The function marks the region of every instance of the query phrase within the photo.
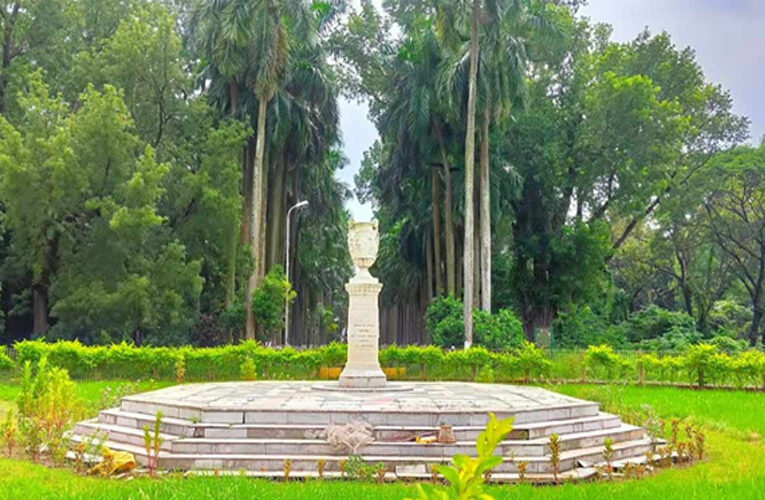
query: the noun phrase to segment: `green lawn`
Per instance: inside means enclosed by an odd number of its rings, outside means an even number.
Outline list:
[[[497,498],[522,499],[594,499],[601,498],[677,500],[719,498],[728,499],[765,498],[765,446],[759,436],[765,433],[765,395],[754,393],[630,387],[561,386],[554,389],[571,395],[600,401],[611,410],[635,408],[647,402],[663,417],[691,418],[708,428],[708,461],[690,468],[667,470],[641,481],[568,485],[557,487],[503,486],[491,487],[490,492]],[[383,485],[343,482],[292,482],[288,484],[235,477],[223,478],[191,478],[172,477],[157,480],[141,479],[122,481],[77,476],[67,470],[53,470],[23,461],[1,459],[0,463],[3,473],[0,477],[0,498],[18,499],[47,498],[81,498],[90,500],[123,498],[182,499],[192,498],[315,499],[400,499],[414,494],[414,486],[407,484]],[[80,395],[96,402],[103,387],[114,386],[115,382],[90,382],[78,384]],[[8,402],[17,392],[12,386],[0,384],[0,401]]]

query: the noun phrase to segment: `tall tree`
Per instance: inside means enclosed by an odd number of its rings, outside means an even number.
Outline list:
[[[257,110],[255,148],[251,172],[251,186],[247,194],[249,241],[253,267],[245,288],[245,303],[246,317],[245,334],[247,338],[255,338],[255,323],[251,304],[254,291],[264,273],[266,190],[267,183],[266,154],[266,122],[268,106],[280,83],[287,63],[288,35],[285,24],[286,6],[278,0],[261,0],[254,2],[246,0],[224,0],[203,2],[197,14],[198,35],[207,49],[210,63],[215,66],[212,74],[219,74],[228,82],[231,107],[235,110],[238,104],[238,87],[240,83],[253,92],[257,102]],[[302,14],[291,9],[290,14]],[[301,1],[297,7],[304,7]]]

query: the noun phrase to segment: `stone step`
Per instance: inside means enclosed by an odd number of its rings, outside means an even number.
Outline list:
[[[293,439],[320,439],[325,426],[313,424],[229,424],[193,422],[189,420],[162,416],[161,431],[183,437],[228,438],[246,438],[265,439],[270,438]],[[591,431],[619,427],[622,421],[616,416],[604,413],[594,415],[569,419],[516,424],[508,437],[512,439],[531,439],[548,436],[554,433],[561,435],[569,433]],[[414,440],[418,436],[432,435],[438,432],[438,426],[379,425],[374,427],[375,439],[379,441],[393,441],[397,442]],[[141,429],[145,425],[153,426],[155,418],[153,414],[136,413],[115,408],[101,411],[99,415],[99,422]],[[457,426],[453,428],[457,441],[475,441],[480,433],[484,430],[484,426]]]
[[[153,428],[156,416],[153,414],[147,414],[123,411],[118,408],[114,408],[100,411],[98,417],[98,421],[105,424],[116,425],[138,429],[142,429],[145,424]],[[163,415],[160,425],[161,432],[181,437],[203,437],[203,432],[205,427],[186,419],[167,417]],[[219,427],[228,428],[228,424],[220,424]]]
[[[107,424],[99,422],[95,419],[89,420],[77,423],[73,429],[73,433],[82,437],[89,436],[99,432],[107,432],[109,441],[137,446],[144,446],[144,433],[143,429],[139,429],[117,425]],[[178,436],[161,432],[160,437],[162,441],[160,445],[160,449],[166,451],[172,451],[172,445],[174,441],[178,439]],[[153,436],[153,428],[149,428]]]
[[[292,471],[307,471],[316,470],[318,460],[325,460],[327,471],[338,471],[340,461],[348,457],[335,455],[243,454],[218,454],[170,453],[163,450],[159,455],[159,466],[166,469],[201,470],[207,469],[265,471],[282,471],[286,459],[290,460]],[[449,457],[417,456],[391,456],[363,454],[361,459],[370,464],[382,463],[394,471],[396,467],[423,464],[428,467],[432,464],[449,462]],[[513,461],[506,460],[494,470],[498,473],[517,473],[516,463],[527,462],[527,472],[531,474],[547,474],[553,472],[549,456],[515,456]],[[599,446],[561,452],[559,470],[563,472],[575,469],[579,461],[598,462],[602,460],[603,446]],[[651,443],[646,438],[618,443],[613,446],[613,460],[623,460],[640,456],[651,449]],[[146,464],[146,453],[142,446],[110,440],[103,444],[114,450],[127,451],[134,454],[139,464]],[[75,441],[83,437],[74,436]]]
[[[488,411],[454,409],[428,412],[400,411],[330,410],[326,411],[306,410],[300,408],[280,409],[257,409],[245,410],[233,408],[223,408],[207,409],[185,404],[171,403],[162,403],[149,399],[142,399],[139,395],[123,398],[120,409],[126,412],[154,415],[160,410],[165,418],[183,419],[205,423],[234,424],[304,424],[325,426],[333,423],[340,424],[356,421],[364,421],[374,425],[427,426],[437,426],[443,423],[455,426],[484,426],[488,420]],[[599,415],[599,407],[597,403],[582,401],[509,411],[495,411],[496,418],[513,418],[516,425],[595,416]]]
[[[345,453],[334,450],[326,441],[314,439],[284,439],[280,438],[258,439],[183,438],[173,442],[172,453],[223,454],[334,455],[344,455]],[[475,441],[460,441],[449,444],[420,444],[412,441],[404,442],[376,441],[362,448],[362,453],[383,456],[399,456],[418,455],[450,458],[454,453],[470,454],[475,452]],[[561,451],[602,445],[606,438],[611,438],[615,443],[643,438],[643,429],[628,425],[622,425],[621,427],[561,436]],[[502,442],[497,451],[504,456],[541,456],[549,453],[549,441],[546,437],[533,440],[507,440]]]
[[[558,474],[557,478],[552,474],[526,474],[522,481],[517,473],[493,473],[487,480],[492,483],[516,483],[523,482],[529,484],[545,484],[588,480],[599,474],[595,467],[583,467]],[[239,477],[243,476],[264,479],[284,479],[284,471],[242,471],[214,470],[192,470],[185,473],[185,477],[227,477],[234,476]],[[432,480],[432,475],[425,465],[400,467],[397,472],[389,471],[385,473],[385,481],[389,482],[401,480],[428,481]],[[346,477],[338,471],[325,471],[320,478],[318,471],[290,471],[290,479],[314,479],[337,480]]]

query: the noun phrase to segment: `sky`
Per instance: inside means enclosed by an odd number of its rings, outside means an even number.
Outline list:
[[[734,112],[751,118],[750,141],[757,144],[765,134],[765,0],[591,0],[579,13],[597,22],[605,22],[613,26],[613,40],[621,42],[630,41],[646,27],[653,33],[667,31],[679,47],[692,46],[707,79],[729,90],[733,98]],[[340,104],[340,118],[344,153],[350,163],[338,173],[338,178],[353,188],[353,176],[358,170],[364,153],[377,138],[376,129],[367,117],[368,109],[365,103],[343,100]],[[346,203],[354,220],[372,220],[373,208],[354,199]]]

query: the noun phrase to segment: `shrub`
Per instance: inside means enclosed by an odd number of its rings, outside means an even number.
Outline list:
[[[552,325],[553,341],[557,347],[569,348],[605,344],[615,346],[623,346],[626,342],[624,325],[608,325],[606,318],[596,313],[588,306],[579,306],[571,304],[568,312],[561,312]]]
[[[64,437],[76,418],[82,414],[82,406],[75,394],[74,386],[65,370],[49,365],[46,358],[42,358],[33,370],[31,362],[25,363],[20,386],[20,392],[17,400],[19,429],[21,438],[27,452],[33,460],[37,461],[42,450],[46,450],[54,460],[62,460],[65,452]]]
[[[463,309],[462,301],[452,296],[441,296],[435,298],[428,307],[425,314],[425,322],[426,330],[430,335],[432,343],[442,348],[462,347],[464,343],[464,324],[462,319]]]
[[[524,341],[521,345],[515,352],[516,358],[516,367],[521,370],[525,383],[535,376],[541,376],[547,373],[551,367],[552,363],[545,357],[544,352],[533,344],[529,342]]]
[[[256,323],[265,329],[266,333],[274,335],[283,328],[285,305],[287,300],[293,300],[296,295],[287,279],[283,269],[277,265],[268,272],[260,285],[253,294],[252,305]]]
[[[491,350],[509,350],[519,346],[524,339],[522,324],[511,310],[503,309],[494,314],[481,310],[474,310],[473,322],[474,332],[474,344],[479,345]],[[464,344],[463,303],[452,296],[435,298],[428,308],[425,317],[426,328],[430,335],[433,344],[445,349],[452,348],[461,348]]]
[[[765,354],[759,351],[751,350],[743,353],[736,358],[733,362],[733,370],[739,385],[743,385],[747,382],[751,382],[756,385],[761,382],[765,388]]]
[[[631,342],[639,342],[660,337],[674,330],[674,335],[692,336],[697,335],[695,321],[692,317],[683,312],[673,311],[667,310],[654,305],[651,305],[645,309],[636,313],[627,321],[626,332],[627,340]]]
[[[747,349],[748,345],[746,340],[738,340],[726,335],[716,335],[710,339],[709,343],[717,348],[717,350],[723,353],[731,355],[739,354]]]
[[[626,360],[621,356],[613,351],[612,347],[605,345],[598,346],[589,346],[585,354],[585,363],[588,369],[596,373],[600,372],[604,372],[607,379],[613,379],[615,375],[619,375],[629,366]]]
[[[0,372],[4,372],[11,371],[15,366],[14,361],[1,350],[0,351]]]
[[[475,343],[490,350],[497,351],[506,351],[520,346],[524,339],[523,327],[521,322],[511,310],[503,309],[492,315],[486,311],[478,310],[474,311],[474,335]]]
[[[685,363],[688,373],[692,380],[696,380],[697,386],[704,386],[706,381],[704,377],[711,372],[714,365],[716,350],[715,346],[708,344],[699,344],[688,347],[685,356]]]

